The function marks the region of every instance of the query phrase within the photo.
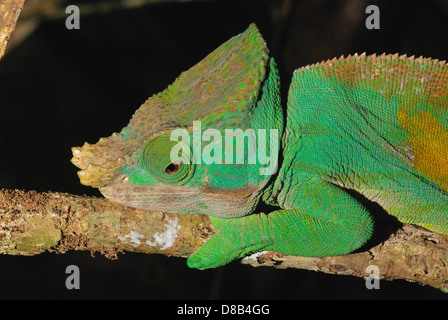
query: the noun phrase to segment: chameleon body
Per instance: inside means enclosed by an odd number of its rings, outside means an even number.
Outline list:
[[[195,213],[208,214],[216,230],[216,234],[187,260],[188,266],[202,269],[220,266],[251,253],[266,250],[301,256],[327,256],[347,254],[362,246],[372,235],[374,223],[370,213],[353,195],[352,190],[377,203],[400,221],[421,226],[441,234],[448,234],[448,69],[445,63],[436,60],[395,55],[355,55],[327,61],[298,69],[293,74],[286,108],[281,108],[279,76],[276,65],[255,25],[251,25],[245,32],[229,40],[188,71],[183,73],[164,91],[148,99],[121,132],[100,140],[97,144],[74,148],[72,162],[81,169],[78,173],[82,183],[98,188],[107,199],[137,208],[182,214]],[[178,128],[193,134],[193,121],[200,121],[203,129],[214,128],[223,132],[227,129],[272,129],[279,133],[277,141],[267,141],[271,145],[280,141],[278,154],[278,171],[271,175],[260,175],[260,164],[176,163],[171,162],[170,151],[177,142],[170,140],[170,134]],[[278,208],[268,213],[258,212],[261,202]],[[246,159],[251,155],[243,150]]]

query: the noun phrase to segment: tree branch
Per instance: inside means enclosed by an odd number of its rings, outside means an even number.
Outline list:
[[[150,212],[122,206],[101,198],[77,196],[63,193],[39,193],[35,191],[7,190],[3,188],[0,192],[0,253],[15,255],[34,255],[46,251],[62,253],[72,250],[99,252],[109,258],[116,259],[119,252],[129,251],[145,253],[157,253],[169,256],[188,257],[214,234],[214,229],[208,217],[203,215],[179,215],[156,212]],[[446,290],[448,286],[448,237],[439,235],[411,225],[405,225],[388,239],[364,252],[342,256],[321,258],[311,258],[288,256],[274,252],[266,252],[244,258],[241,262],[255,266],[269,266],[277,268],[298,268],[334,274],[367,277],[366,270],[367,266],[374,265],[378,266],[381,279],[406,279]]]
[[[404,224],[398,231],[385,241],[366,251],[347,255],[331,257],[317,258],[288,256],[273,252],[269,252],[244,258],[242,262],[254,266],[272,266],[278,268],[293,268],[317,271],[330,274],[347,275],[366,278],[370,275],[366,270],[369,265],[378,266],[379,278],[387,280],[403,279],[438,288],[445,292],[448,292],[448,237],[436,234],[415,226]]]
[[[23,7],[25,0],[4,0],[0,2],[0,60],[3,56],[12,32],[14,31],[18,17]]]
[[[158,253],[183,257],[187,257],[204,243],[213,233],[213,227],[207,217],[202,215],[178,215],[144,211],[119,205],[102,198],[84,197],[61,193],[39,193],[35,191],[26,191],[0,189],[0,253],[15,255],[34,255],[47,251],[59,253],[64,253],[70,250],[79,250],[95,252],[99,252],[110,258],[116,258],[118,252],[129,251],[148,253]]]

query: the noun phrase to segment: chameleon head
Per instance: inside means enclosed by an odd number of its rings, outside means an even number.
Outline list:
[[[198,122],[205,137],[205,130],[212,129],[221,134],[228,129],[269,129],[279,130],[278,140],[283,129],[283,119],[279,96],[278,73],[264,41],[255,25],[251,25],[244,33],[230,39],[189,70],[183,73],[164,91],[149,98],[136,112],[128,125],[119,132],[107,138],[102,138],[94,145],[86,143],[81,147],[72,148],[73,155],[72,162],[82,170],[77,172],[82,184],[98,188],[105,197],[112,201],[141,209],[174,213],[201,213],[221,217],[238,217],[251,213],[256,205],[271,177],[259,174],[259,165],[255,163],[226,161],[200,161],[192,154],[201,155],[208,148],[218,145],[218,141],[203,143],[198,147],[197,142],[173,141],[172,133],[182,131],[186,137],[195,137]],[[172,152],[175,147],[186,152],[181,161],[172,161]],[[243,152],[245,161],[251,152],[246,148]],[[219,149],[215,149],[211,154],[215,156]]]

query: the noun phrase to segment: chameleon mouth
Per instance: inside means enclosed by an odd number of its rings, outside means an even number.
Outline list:
[[[172,185],[158,186],[133,186],[118,183],[99,188],[100,192],[110,201],[143,210],[164,212],[182,214],[205,214],[221,218],[235,218],[247,215],[251,212],[254,201],[258,194],[254,189],[249,187],[223,191],[220,187],[216,189],[192,186],[176,186]]]

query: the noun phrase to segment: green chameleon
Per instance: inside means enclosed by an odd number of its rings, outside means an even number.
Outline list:
[[[139,108],[125,128],[95,144],[73,149],[73,163],[81,169],[78,173],[82,184],[98,188],[103,195],[112,201],[136,208],[180,214],[208,214],[217,232],[187,260],[188,266],[201,269],[217,267],[255,252],[270,250],[290,255],[319,257],[347,254],[361,247],[373,234],[374,222],[367,208],[356,199],[354,192],[374,202],[402,222],[417,225],[448,236],[448,69],[445,63],[423,57],[417,58],[400,55],[355,55],[326,61],[297,69],[293,75],[286,108],[282,108],[278,70],[256,26],[252,24],[245,32],[230,39],[189,70],[183,73],[164,91],[151,97]],[[205,159],[200,163],[189,161],[196,153],[184,154],[184,161],[172,162],[170,154],[175,146],[193,147],[186,143],[172,140],[171,133],[178,130],[194,135],[193,121],[200,121],[202,131],[211,128],[223,133],[228,129],[277,132],[273,139],[255,135],[257,143],[266,140],[264,154],[279,162],[272,174],[260,174],[265,164],[246,162],[253,153],[248,148],[227,144],[224,150],[233,156],[224,162],[217,161],[218,144],[208,135],[210,143],[200,146]],[[259,212],[262,204],[273,206],[277,209],[267,213]],[[238,152],[246,161],[235,163]]]

